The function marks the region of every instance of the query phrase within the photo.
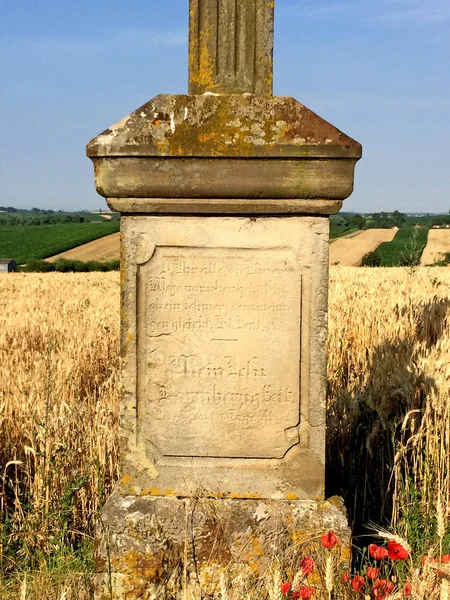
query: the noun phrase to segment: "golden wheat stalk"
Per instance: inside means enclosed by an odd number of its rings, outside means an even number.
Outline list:
[[[272,575],[271,582],[271,586],[269,586],[269,595],[272,600],[284,600],[281,588],[283,582],[281,572],[279,568],[275,568]]]
[[[326,589],[329,594],[333,591],[334,583],[334,567],[333,558],[331,552],[327,557],[325,567],[325,585]]]
[[[446,532],[446,516],[444,512],[444,508],[442,500],[442,496],[439,492],[436,504],[436,508],[437,530],[437,534],[441,542],[442,542]]]
[[[440,585],[440,600],[449,600],[450,598],[450,587],[449,580],[445,578],[443,578]]]
[[[373,530],[379,537],[388,541],[393,541],[399,544],[409,553],[411,553],[411,547],[406,539],[398,535],[392,533],[376,525],[372,525]]]
[[[228,592],[229,586],[228,575],[226,571],[225,570],[221,572],[220,581],[220,594],[221,600],[229,600],[229,597]]]

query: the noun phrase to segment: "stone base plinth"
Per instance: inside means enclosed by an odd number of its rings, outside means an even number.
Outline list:
[[[333,568],[337,571],[347,568],[350,555],[350,535],[345,510],[339,497],[326,501],[296,501],[151,497],[123,496],[116,492],[108,500],[98,525],[96,555],[96,600],[131,600],[157,598],[183,599],[187,598],[238,597],[242,598],[260,594],[281,580],[292,581],[300,570],[300,562],[303,556],[313,556],[316,564],[314,573],[303,576],[304,584],[320,585],[320,569],[332,552]],[[331,529],[339,540],[333,551],[323,548],[320,538]]]

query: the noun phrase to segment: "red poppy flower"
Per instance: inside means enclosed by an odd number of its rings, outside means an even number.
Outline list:
[[[405,584],[402,594],[404,597],[411,596],[411,584],[408,580]]]
[[[391,560],[405,560],[409,557],[409,552],[399,543],[392,540],[388,541],[388,555]]]
[[[446,564],[450,563],[450,555],[449,554],[441,556],[439,562]]]
[[[393,591],[395,586],[393,582],[385,579],[377,579],[374,583],[373,590],[373,594],[375,598],[379,598],[381,599],[385,598],[390,595]]]
[[[350,576],[348,572],[344,572],[342,575],[342,578],[345,583],[349,583],[350,579]]]
[[[365,586],[365,581],[363,576],[357,575],[352,579],[351,586],[354,591],[361,592],[363,591]]]
[[[303,574],[307,574],[312,573],[314,569],[315,563],[313,559],[309,557],[303,557],[300,564],[300,567]]]
[[[314,588],[312,587],[307,586],[303,586],[299,588],[298,592],[294,592],[293,596],[296,598],[307,599],[311,598],[314,592]]]
[[[291,583],[287,582],[281,585],[281,591],[283,595],[287,596],[291,588]]]
[[[367,575],[368,579],[374,579],[378,578],[380,573],[380,569],[376,567],[368,567],[367,570]]]
[[[336,535],[331,531],[330,530],[327,534],[321,537],[321,541],[323,546],[328,549],[332,549],[338,542],[339,541]]]
[[[390,555],[389,554],[388,550],[375,544],[370,544],[368,547],[369,553],[371,557],[377,560],[381,560],[388,557]]]

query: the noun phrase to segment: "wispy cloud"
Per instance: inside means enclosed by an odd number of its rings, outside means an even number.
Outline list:
[[[296,14],[305,19],[319,20],[333,18],[349,12],[358,2],[358,0],[342,0],[338,1],[334,0],[323,0],[319,1],[309,0],[305,0],[292,4],[288,4],[281,7],[280,11],[285,14]]]
[[[378,15],[378,19],[382,22],[394,25],[406,23],[423,25],[436,23],[450,19],[450,5],[448,0],[386,0],[381,4],[382,10]]]
[[[88,37],[70,36],[65,37],[55,36],[41,36],[22,38],[4,38],[0,44],[0,46],[7,46],[9,53],[17,52],[21,54],[33,53],[58,56],[63,55],[100,53],[109,52],[150,49],[186,45],[187,41],[187,32],[183,30],[160,32],[145,29],[133,30],[127,30],[116,31],[113,35],[109,34]]]
[[[291,4],[285,4],[281,9],[281,13],[295,14],[303,19],[310,20],[326,20],[352,17],[363,21],[378,22],[382,24],[395,26],[404,25],[428,25],[450,20],[450,0],[378,0],[372,3],[365,0],[301,0]]]

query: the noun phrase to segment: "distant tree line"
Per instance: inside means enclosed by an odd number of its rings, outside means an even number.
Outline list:
[[[32,212],[30,213],[49,214],[53,214],[58,212],[50,209],[40,209],[35,207],[30,210],[32,211],[30,211],[26,209],[21,210],[14,207],[10,207],[0,206],[0,211],[11,213],[23,212],[27,213]],[[65,211],[57,211],[60,212],[60,213]]]
[[[39,216],[15,215],[8,214],[7,215],[0,213],[0,226],[25,226],[48,225],[70,223],[85,223],[91,221],[88,218],[79,214],[61,214],[55,213],[51,214],[47,213]]]
[[[101,272],[120,270],[120,260],[106,262],[90,261],[83,262],[83,261],[59,258],[52,262],[35,259],[30,260],[19,269],[26,272],[90,272],[103,271]]]
[[[98,215],[87,211],[69,212],[60,210],[42,209],[34,207],[30,210],[24,209],[19,209],[9,206],[0,206],[0,226],[28,226],[79,223],[116,221],[120,221],[120,213],[115,213],[105,212],[109,218],[105,219]]]
[[[356,229],[381,228],[391,228],[395,226],[400,227],[404,226],[407,221],[407,216],[397,210],[391,213],[384,212],[369,214],[371,215],[351,214],[339,214],[332,218],[333,225]]]
[[[422,224],[427,227],[450,224],[450,215],[435,215],[415,217],[411,217],[396,210],[392,212],[382,212],[365,215],[357,214],[341,214],[331,217],[331,222],[333,226],[349,229],[357,229],[361,230],[371,228],[376,228],[387,229],[395,227],[401,228],[406,227],[410,227],[416,224]]]

